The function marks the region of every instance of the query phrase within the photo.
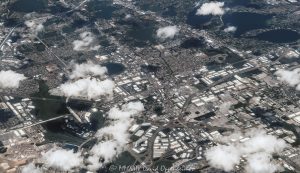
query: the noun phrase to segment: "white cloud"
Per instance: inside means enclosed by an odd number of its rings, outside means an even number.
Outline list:
[[[223,15],[225,12],[223,8],[224,4],[224,2],[208,2],[210,3],[205,3],[197,10],[196,15]]]
[[[241,154],[239,150],[234,146],[232,146],[218,145],[207,150],[205,154],[206,159],[208,160],[209,165],[216,168],[221,169],[225,171],[230,171],[234,169],[235,165],[237,165],[240,161]]]
[[[238,29],[234,26],[228,26],[228,27],[224,29],[224,32],[230,33],[228,32],[233,33]]]
[[[102,96],[108,97],[112,97],[113,95],[113,91],[115,87],[115,83],[112,80],[108,79],[101,81],[95,78],[91,78],[87,77],[89,78],[80,79],[74,82],[68,82],[63,84],[59,86],[59,89],[62,94],[67,97],[73,97],[86,98],[90,100],[93,99],[98,99]]]
[[[117,142],[119,146],[120,145],[122,146],[126,144],[128,140],[128,135],[127,131],[131,124],[131,119],[125,119],[121,120],[118,120],[114,122],[113,122],[108,126],[101,129],[97,132],[96,136],[101,138],[104,137],[108,139]]]
[[[121,111],[119,108],[115,107],[114,107],[109,111],[108,116],[111,119],[129,119],[133,117],[130,117],[138,114],[136,113],[143,111],[144,109],[144,107],[142,103],[140,102],[130,102],[130,103],[123,105]]]
[[[83,159],[80,154],[81,153],[75,153],[71,150],[57,149],[52,149],[43,154],[42,152],[42,159],[48,168],[49,167],[50,167],[62,170],[63,171],[69,171],[73,169],[74,168],[81,166],[83,163]]]
[[[57,88],[50,91],[51,94],[60,94],[66,97],[71,97],[87,99],[92,100],[96,100],[102,97],[109,97],[109,98],[113,96],[113,91],[115,87],[115,82],[110,79],[105,79],[106,77],[105,73],[107,72],[107,68],[90,62],[80,64],[73,64],[72,70],[69,75],[70,80],[62,84]]]
[[[94,63],[89,61],[89,62],[81,64],[74,64],[72,70],[71,74],[69,75],[70,79],[77,79],[89,76],[101,76],[105,75],[106,72],[107,74],[107,68],[99,65],[95,64]]]
[[[300,68],[298,68],[291,71],[287,70],[285,70],[281,69],[276,72],[275,71],[275,75],[277,75],[279,80],[286,83],[292,87],[296,87],[297,90],[300,90],[300,85],[299,87],[300,81]]]
[[[254,130],[244,134],[245,136],[251,138],[243,143],[239,141],[241,133],[236,133],[239,135],[231,135],[235,142],[231,141],[228,145],[218,145],[208,149],[205,153],[206,158],[211,166],[226,171],[232,171],[236,165],[238,165],[241,157],[246,155],[247,164],[246,169],[248,173],[264,173],[265,169],[266,170],[270,171],[265,173],[273,173],[278,170],[280,166],[273,163],[272,160],[272,154],[281,152],[288,146],[283,139],[279,139],[274,136],[266,134],[263,130]],[[227,139],[223,141],[228,141]]]
[[[98,130],[95,136],[99,142],[92,147],[90,151],[87,151],[88,157],[83,157],[80,152],[75,153],[71,150],[67,150],[60,148],[54,148],[42,154],[40,161],[44,163],[45,167],[57,169],[63,171],[73,172],[77,168],[85,168],[91,171],[95,171],[104,166],[108,163],[112,162],[117,156],[123,152],[126,145],[129,141],[130,136],[128,130],[132,124],[134,120],[133,118],[140,115],[144,109],[144,105],[140,102],[131,102],[123,105],[121,108],[113,107],[108,113],[107,117],[109,121],[109,125],[105,127]],[[29,164],[24,168],[22,173],[42,173],[40,172],[32,172],[34,171],[38,171],[41,169],[36,168],[33,164]]]
[[[270,153],[278,153],[282,151],[287,145],[284,140],[276,138],[276,137],[271,135],[267,135],[264,131],[260,131],[254,130],[256,131],[251,132],[251,139],[243,143],[242,149],[244,153],[248,154],[261,152]]]
[[[158,29],[156,34],[158,38],[162,39],[173,38],[174,38],[175,35],[179,32],[179,28],[176,26],[165,26],[167,27],[163,27]]]
[[[91,155],[92,154],[87,160],[89,163],[89,165],[87,167],[88,169],[93,171],[98,169],[102,167],[106,164],[111,162],[114,158],[122,152],[122,147],[115,141],[102,141],[104,142],[100,142],[94,146],[93,147],[90,151]]]
[[[100,142],[94,146],[90,151],[90,155],[87,160],[90,163],[87,167],[89,170],[94,171],[102,167],[106,164],[112,161],[123,151],[125,146],[129,140],[129,136],[128,130],[131,125],[133,120],[132,118],[139,115],[144,109],[144,105],[140,102],[132,102],[122,106],[122,108],[114,107],[108,112],[108,118],[112,121],[109,125],[97,131],[96,136]]]
[[[0,88],[4,89],[11,88],[18,88],[20,83],[20,81],[24,80],[27,78],[22,74],[20,74],[10,70],[6,71],[0,71]]]
[[[100,45],[95,45],[96,39],[95,41],[95,36],[90,32],[84,32],[80,34],[80,38],[82,39],[73,41],[73,49],[76,51],[83,51],[98,50],[100,47]]]
[[[23,23],[31,30],[32,34],[36,35],[40,32],[44,30],[44,27],[42,23],[37,23],[36,21],[32,20],[28,20]]]
[[[266,153],[256,153],[252,155],[250,155],[247,159],[247,163],[246,168],[245,168],[247,173],[273,173],[280,169],[279,166],[273,163],[272,162],[272,157],[270,154]]]
[[[32,163],[29,164],[24,167],[23,168],[21,172],[22,173],[43,173],[43,171],[39,168],[38,168]]]

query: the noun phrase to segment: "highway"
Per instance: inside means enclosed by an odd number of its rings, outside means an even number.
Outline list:
[[[181,115],[183,115],[186,111],[192,100],[198,93],[203,92],[217,85],[222,83],[231,77],[238,74],[245,73],[245,72],[257,69],[259,67],[253,67],[248,69],[237,72],[230,74],[211,84],[194,93],[191,94],[186,100],[181,110]],[[181,125],[175,125],[174,121],[172,121],[166,126],[162,126],[157,129],[154,133],[152,137],[147,140],[149,140],[149,144],[147,152],[148,152],[148,156],[145,160],[146,164],[148,162],[152,163],[153,153],[153,149],[154,141],[158,133],[163,130],[163,129],[182,125],[184,127],[188,130],[193,134],[194,133],[190,129],[185,123],[180,120],[176,121]],[[67,115],[62,115],[58,117],[52,118],[47,120],[39,121],[30,125],[25,126],[20,128],[14,128],[8,129],[8,131],[1,134],[0,135],[6,134],[11,132],[11,131],[24,129],[28,128],[45,123],[63,118],[65,118],[71,115],[72,114],[65,114]],[[48,45],[44,43],[41,39],[36,36],[37,39],[45,46],[48,53],[52,55],[65,67],[67,67],[67,64],[60,58],[52,52]],[[126,149],[133,157],[141,163],[143,163],[143,160],[134,152],[130,149],[129,145]],[[15,28],[15,26],[8,34],[5,38],[0,45],[0,49],[5,43]],[[80,148],[85,144],[94,139],[96,139],[96,137],[92,137],[84,142],[78,147]],[[212,40],[205,31],[199,33],[199,35],[203,36],[204,34],[207,39],[211,39]],[[89,0],[85,0],[78,6],[72,10],[67,12],[71,12],[77,9],[86,2]],[[75,118],[80,120],[81,119],[77,117],[75,111],[74,113],[69,109]],[[187,33],[188,32],[194,30],[184,26]],[[166,63],[167,67],[169,67],[168,63],[165,60],[161,55],[161,57],[164,63]],[[40,99],[45,100],[48,98],[31,98],[34,99]],[[150,167],[153,165],[151,164],[149,165],[142,165],[146,167]],[[157,18],[161,19],[163,18],[158,17]],[[172,70],[170,67],[170,71],[172,72]],[[157,88],[161,88],[159,87],[154,87]]]
[[[38,125],[46,123],[52,121],[57,120],[62,118],[66,118],[70,116],[72,114],[66,114],[64,115],[63,115],[56,117],[46,120],[42,120],[37,122],[30,125],[28,125],[23,127],[17,128],[19,127],[15,128],[15,127],[9,129],[5,132],[0,134],[1,135],[3,135],[11,132],[12,131],[16,130],[20,130],[24,129]]]
[[[213,42],[216,46],[220,47],[222,46],[230,50],[241,57],[244,60],[237,62],[233,63],[232,65],[237,63],[244,62],[249,62],[249,60],[255,59],[258,57],[252,57],[248,59],[245,59],[245,53],[238,50],[232,47],[229,47],[221,42],[221,41],[214,39],[209,33],[204,30],[199,31],[192,28],[186,24],[181,24],[183,25],[179,28],[185,33],[189,33],[193,35],[196,35],[196,37],[202,37],[206,39],[204,40],[209,40]],[[130,2],[126,2],[119,0],[115,0],[115,4],[117,4],[134,11],[141,15],[143,15],[147,14],[152,17],[157,21],[162,21],[167,23],[171,25],[175,25],[172,22],[162,17],[150,12],[140,10],[137,6]],[[242,73],[246,71],[241,71],[237,73],[233,73],[232,75],[228,76],[225,77],[215,82],[209,86],[204,88],[196,93],[191,94],[186,101],[182,109],[181,114],[184,113],[189,104],[191,100],[197,93],[210,89],[210,88],[223,82],[230,77],[236,74]],[[164,61],[164,62],[168,64],[168,63]],[[257,68],[259,67],[255,67],[253,68]],[[252,67],[251,70],[253,70]]]
[[[10,36],[14,30],[17,26],[16,26],[11,29],[11,30],[4,39],[0,45],[0,49],[2,49],[2,47]]]
[[[58,61],[62,63],[61,64],[65,67],[67,67],[67,65],[64,61],[51,51],[51,50],[48,45],[43,42],[38,36],[35,37],[45,46],[47,51],[49,55],[53,55],[57,60],[60,60]],[[66,68],[62,69],[65,70],[65,69]]]

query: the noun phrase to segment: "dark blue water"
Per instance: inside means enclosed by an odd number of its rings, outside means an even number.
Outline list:
[[[36,107],[36,112],[38,120],[39,119],[45,120],[50,118],[57,117],[57,116],[69,113],[69,112],[66,107],[66,104],[64,99],[60,97],[52,96],[49,93],[49,88],[44,81],[39,81],[39,92],[32,95],[32,97],[37,98],[45,98],[49,100],[35,99],[33,99],[33,103]]]
[[[9,6],[10,10],[20,12],[27,12],[25,13],[32,12],[37,12],[41,11],[46,8],[48,4],[48,0],[18,0],[16,1]]]
[[[120,74],[125,71],[126,68],[125,67],[123,64],[110,62],[109,63],[105,63],[101,65],[104,66],[107,68],[109,76],[110,75],[116,75]]]
[[[92,102],[84,102],[79,100],[69,99],[69,102],[68,100],[67,106],[71,107],[73,110],[80,111],[89,111],[92,107]]]
[[[231,7],[235,7],[240,6],[248,8],[260,9],[261,7],[260,5],[252,3],[251,0],[228,0],[226,1],[225,2],[225,6],[231,8]]]
[[[101,128],[106,124],[104,124],[105,122],[105,118],[103,116],[103,112],[94,112],[96,113],[92,113],[91,116],[90,120],[91,124],[91,130],[96,131]]]
[[[50,90],[44,81],[39,81],[39,92],[32,95],[32,97],[38,98],[46,98],[49,100],[35,99],[33,98],[33,103],[36,108],[36,110],[35,114],[37,118],[38,119],[45,120],[62,115],[70,113],[66,107],[66,104],[64,99],[59,97],[53,96],[50,95],[48,91]],[[74,144],[80,144],[83,140],[83,139],[79,137],[69,130],[67,130],[66,125],[66,119],[60,119],[54,121],[48,122],[43,124],[43,126],[47,131],[44,137],[48,140],[46,141],[57,142],[66,142]]]
[[[197,9],[192,10],[194,11],[189,12],[187,18],[187,22],[186,20],[187,24],[188,24],[195,28],[199,28],[200,29],[211,20],[212,16],[208,15],[202,16],[204,15],[196,15]]]
[[[53,142],[68,143],[72,144],[79,145],[85,141],[86,140],[82,138],[75,133],[76,132],[80,132],[82,131],[81,126],[77,125],[78,126],[72,126],[72,128],[67,128],[67,124],[65,119],[62,119],[58,120],[52,121],[42,125],[46,130],[45,137],[46,141],[49,142]]]
[[[226,6],[234,7],[235,6],[245,6],[249,4],[250,4],[251,1],[249,0],[227,0],[226,2]]]
[[[238,37],[250,30],[267,28],[268,26],[267,21],[271,19],[272,19],[273,15],[271,14],[262,14],[247,12],[233,12],[235,13],[230,13],[226,14],[222,17],[225,25],[229,25],[238,27],[234,35]]]
[[[284,29],[279,29],[275,30],[271,30],[266,32],[261,33],[254,37],[260,40],[266,41],[274,43],[289,43],[294,42],[300,39],[300,34],[298,32],[290,30]]]

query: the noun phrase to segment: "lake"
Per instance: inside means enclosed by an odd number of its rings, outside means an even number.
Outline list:
[[[200,15],[196,15],[197,9],[194,9],[194,10],[188,13],[187,19],[186,23],[190,25],[194,28],[196,28],[201,29],[205,24],[209,23],[212,17],[213,16],[207,15],[206,16]]]
[[[119,63],[110,62],[106,63],[105,63],[101,65],[106,67],[108,71],[108,75],[116,75],[120,74],[124,72],[126,68],[123,64]]]
[[[292,30],[284,29],[275,29],[277,30],[272,30],[261,33],[255,36],[258,40],[269,41],[267,42],[278,43],[288,43],[295,42],[300,39],[300,34],[297,32]]]
[[[18,0],[16,1],[9,6],[10,10],[18,12],[23,12],[27,13],[32,12],[38,12],[44,10],[48,5],[48,0]]]
[[[226,1],[225,2],[225,6],[230,8],[240,6],[248,8],[260,9],[261,7],[260,5],[252,3],[251,0],[228,0]]]
[[[31,97],[40,98],[45,98],[48,100],[38,99],[32,99],[33,103],[33,104],[36,108],[36,110],[35,114],[37,119],[45,120],[62,115],[67,114],[70,112],[67,110],[65,101],[63,98],[55,96],[51,96],[48,91],[49,91],[49,88],[44,81],[39,81],[39,92],[32,95]],[[79,144],[84,141],[83,139],[70,132],[66,131],[66,119],[61,119],[57,120],[45,123],[42,125],[47,131],[45,134],[46,141],[49,142],[65,142],[73,144]]]
[[[234,34],[235,37],[239,37],[240,36],[248,31],[256,29],[263,29],[268,27],[268,26],[267,22],[272,19],[273,15],[271,14],[262,14],[247,12],[232,12],[234,13],[229,13],[225,14],[222,18],[225,25],[228,26],[234,26],[238,28]]]

